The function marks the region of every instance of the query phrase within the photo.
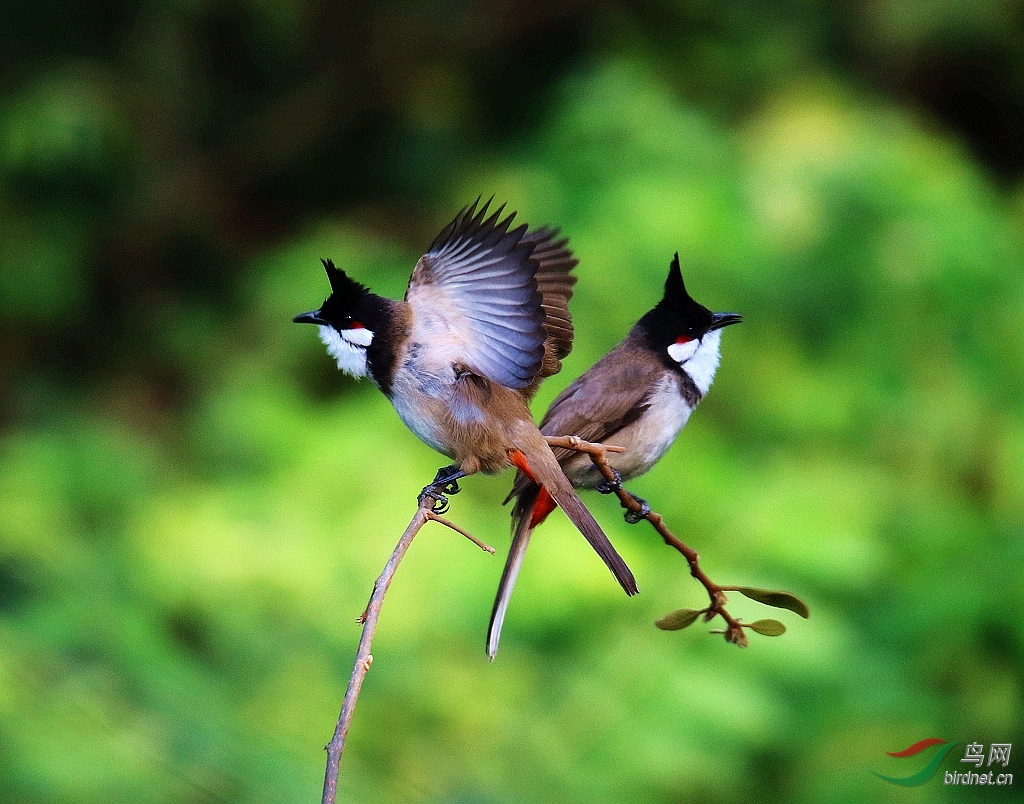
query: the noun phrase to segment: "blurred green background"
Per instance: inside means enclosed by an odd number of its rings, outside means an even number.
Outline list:
[[[868,772],[908,776],[925,762],[884,756],[922,738],[1014,745],[1009,768],[1023,784],[1024,578],[1024,4],[1020,0],[831,2],[826,0],[649,2],[199,0],[0,3],[0,798],[5,802],[294,802],[319,800],[325,754],[360,636],[354,619],[441,458],[415,440],[374,387],[340,376],[310,329],[289,323],[328,292],[318,258],[327,256],[384,295],[400,296],[415,259],[462,204],[493,193],[530,222],[560,224],[580,257],[576,349],[537,399],[537,414],[658,299],[672,252],[679,250],[690,291],[710,308],[742,311],[746,323],[725,332],[723,363],[712,391],[665,460],[631,488],[649,499],[719,582],[791,589],[811,605],[810,621],[733,596],[733,615],[784,619],[789,633],[739,650],[699,626],[670,634],[652,624],[672,608],[704,605],[704,592],[647,526],[626,526],[613,500],[591,495],[589,503],[635,571],[643,594],[627,600],[571,525],[554,515],[533,542],[494,665],[484,660],[483,637],[508,538],[507,476],[467,480],[451,516],[499,550],[493,558],[437,525],[422,531],[391,587],[342,768],[339,799],[362,802],[833,802],[1009,799],[1012,789],[943,790],[940,776],[917,789],[894,788]],[[955,748],[943,769],[966,771]]]

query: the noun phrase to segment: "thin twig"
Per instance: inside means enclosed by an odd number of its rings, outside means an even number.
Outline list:
[[[424,495],[415,515],[402,535],[381,574],[375,582],[367,607],[357,621],[363,626],[352,673],[333,736],[326,749],[328,755],[322,800],[322,804],[335,804],[340,762],[349,728],[363,681],[373,660],[371,646],[384,599],[398,566],[418,532],[427,521],[433,520],[456,531],[483,549],[493,554],[494,550],[451,522],[435,514],[431,510],[437,500],[429,495]]]
[[[749,642],[741,624],[726,611],[727,598],[725,588],[712,581],[700,566],[698,553],[684,543],[669,530],[661,516],[643,505],[633,495],[618,484],[615,491],[622,507],[631,512],[636,519],[646,519],[667,544],[683,555],[689,566],[691,575],[703,585],[710,597],[710,604],[703,617],[707,622],[717,615],[722,617],[726,624],[725,639],[743,648]],[[576,436],[546,437],[549,446],[565,448],[588,454],[595,466],[609,483],[617,484],[619,479],[607,460],[607,453],[619,453],[625,450],[621,447],[588,442]]]
[[[449,528],[463,536],[472,542],[481,549],[493,555],[496,552],[494,548],[481,541],[474,536],[447,519],[436,514],[431,511],[427,515],[428,519],[439,523]]]
[[[383,571],[375,582],[369,602],[359,621],[364,624],[355,660],[354,667],[339,716],[334,734],[326,749],[328,756],[322,800],[322,804],[335,804],[340,761],[348,731],[362,684],[372,661],[371,646],[384,598],[399,564],[419,530],[429,519],[429,510],[433,502],[431,498],[425,496],[412,520],[401,537]]]

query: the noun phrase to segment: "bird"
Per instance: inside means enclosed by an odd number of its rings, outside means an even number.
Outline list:
[[[479,198],[444,227],[414,267],[403,301],[379,297],[326,259],[322,261],[332,291],[319,309],[297,315],[292,321],[317,325],[321,340],[341,371],[357,378],[368,377],[391,402],[403,423],[423,442],[452,460],[419,495],[433,497],[433,510],[440,514],[448,507],[447,495],[459,492],[458,479],[479,472],[495,474],[512,465],[544,489],[589,542],[629,596],[638,592],[634,576],[576,493],[532,417],[528,402],[543,379],[560,371],[562,359],[571,351],[574,329],[568,305],[577,278],[571,272],[578,262],[557,229],[548,227],[511,226],[515,211],[503,218],[504,204],[488,215],[491,200],[479,207]]]
[[[561,447],[553,450],[564,472],[575,487],[612,493],[625,481],[647,473],[668,450],[702,398],[707,394],[720,361],[721,329],[743,320],[740,314],[729,312],[714,313],[694,300],[686,291],[677,252],[671,263],[661,300],[632,327],[627,336],[556,397],[541,422],[541,432],[546,435],[577,436],[588,441],[623,446],[623,453],[607,453],[607,459],[616,474],[615,482],[608,482],[586,454]],[[533,531],[554,508],[546,490],[520,471],[505,502],[516,499],[512,512],[513,538],[493,606],[486,647],[489,660],[495,659],[508,603]],[[635,498],[648,511],[645,501]]]

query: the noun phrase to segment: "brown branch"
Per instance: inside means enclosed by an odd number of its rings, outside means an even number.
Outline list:
[[[346,739],[362,684],[372,662],[371,645],[385,596],[400,562],[411,545],[413,539],[427,521],[436,521],[463,535],[483,549],[493,554],[494,550],[451,522],[435,514],[431,510],[436,502],[434,497],[424,494],[415,515],[402,535],[381,574],[375,581],[367,607],[357,621],[363,625],[352,673],[333,736],[326,749],[328,755],[322,799],[322,804],[335,804],[340,762]]]
[[[411,545],[413,539],[427,521],[433,520],[459,533],[487,552],[494,554],[493,549],[450,521],[432,512],[437,499],[425,493],[415,515],[400,539],[380,576],[375,581],[368,605],[358,620],[363,626],[352,673],[332,739],[326,747],[328,756],[322,800],[322,804],[335,804],[340,761],[360,690],[372,662],[371,645],[385,596],[400,562]],[[704,613],[705,622],[720,615],[728,626],[724,632],[727,640],[743,647],[748,643],[742,625],[728,614],[725,608],[726,598],[725,591],[733,588],[716,585],[700,567],[698,554],[671,533],[660,516],[622,487],[616,474],[607,461],[607,454],[625,452],[622,447],[592,443],[575,436],[547,437],[548,445],[586,453],[608,482],[616,485],[615,491],[623,508],[627,509],[627,521],[636,522],[645,518],[662,537],[665,543],[679,551],[687,559],[691,574],[707,589],[711,603]]]
[[[725,635],[726,640],[744,648],[748,641],[741,623],[731,616],[724,607],[727,602],[725,589],[711,580],[700,566],[698,553],[680,540],[666,526],[662,517],[621,486],[620,479],[607,460],[607,453],[620,453],[625,450],[621,447],[588,442],[576,436],[555,437],[546,437],[549,446],[565,448],[588,454],[595,466],[606,480],[615,486],[615,492],[623,508],[627,509],[627,521],[635,523],[642,519],[646,519],[667,544],[683,555],[689,566],[691,575],[703,585],[709,596],[710,603],[704,614],[704,620],[709,621],[717,615],[722,617],[726,624]]]

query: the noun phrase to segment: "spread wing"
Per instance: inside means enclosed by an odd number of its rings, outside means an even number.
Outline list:
[[[405,295],[413,310],[414,338],[421,332],[434,344],[440,340],[453,362],[463,364],[467,369],[513,390],[526,388],[543,369],[545,353],[545,311],[536,276],[540,264],[532,255],[541,244],[536,235],[528,235],[526,224],[509,230],[514,213],[500,221],[503,206],[487,218],[489,201],[477,211],[477,202],[461,212],[437,237],[426,254],[418,261]],[[550,237],[542,242],[551,248]]]
[[[561,360],[571,352],[574,333],[572,318],[568,308],[577,278],[571,271],[579,263],[567,246],[569,238],[558,238],[559,230],[547,227],[542,227],[524,235],[523,241],[535,244],[532,256],[538,263],[536,279],[542,298],[542,305],[545,315],[544,327],[546,335],[541,369],[524,394],[527,398],[532,397],[542,379],[557,373],[561,370]]]

